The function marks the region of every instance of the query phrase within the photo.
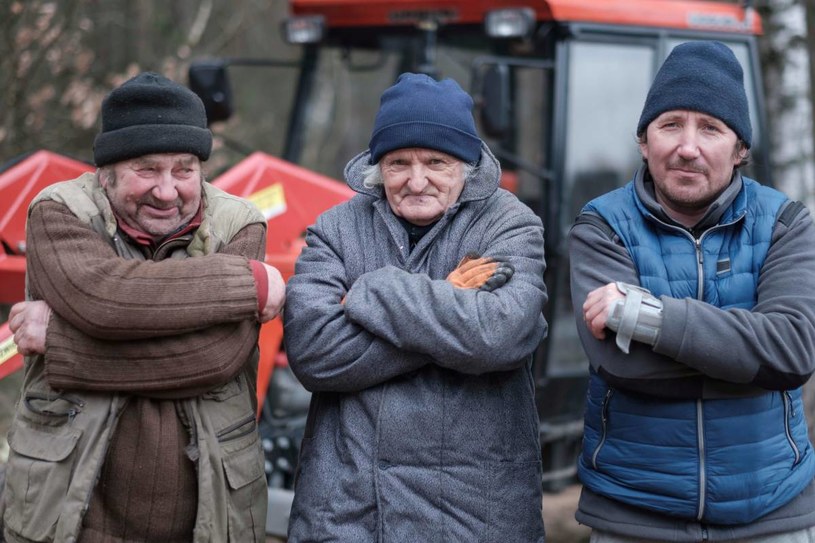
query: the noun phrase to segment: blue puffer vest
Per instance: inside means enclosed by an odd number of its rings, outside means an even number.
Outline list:
[[[577,467],[582,482],[594,492],[637,507],[710,524],[746,524],[782,506],[800,493],[815,477],[815,460],[808,440],[800,389],[737,399],[667,401],[612,388],[598,375],[592,372],[587,398],[583,450]],[[664,223],[651,214],[638,198],[633,183],[592,201],[583,209],[601,215],[623,241],[638,270],[641,284],[657,296],[696,298],[722,308],[753,308],[759,274],[769,249],[776,216],[787,197],[744,177],[743,188],[717,224],[695,239],[687,230]]]

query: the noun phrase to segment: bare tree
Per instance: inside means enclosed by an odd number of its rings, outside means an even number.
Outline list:
[[[791,197],[802,200],[811,205],[815,202],[815,171],[813,167],[813,144],[812,109],[810,97],[809,54],[807,43],[807,29],[804,21],[805,5],[804,0],[766,0],[758,5],[764,23],[765,35],[759,40],[764,72],[765,93],[770,132],[771,160],[775,183]]]
[[[80,20],[77,9],[78,3],[65,3],[58,8],[57,2],[35,1],[6,3],[4,12],[0,17],[0,35],[4,36],[0,48],[0,95],[4,113],[0,127],[0,152],[5,158],[29,150],[45,147],[63,147],[58,140],[61,133],[60,127],[66,124],[79,126],[92,124],[94,120],[83,116],[85,96],[80,97],[76,94],[85,94],[81,88],[93,58],[82,47],[80,37],[88,22]]]
[[[815,103],[815,64],[812,60],[815,56],[815,0],[804,0],[805,17],[806,27],[806,49],[808,53],[809,60],[809,75],[810,97],[810,103]],[[813,140],[815,140],[815,122],[811,122],[812,128]]]
[[[294,54],[283,42],[277,30],[288,5],[282,0],[195,0],[184,2],[157,2],[153,0],[0,0],[0,164],[26,152],[44,148],[90,162],[93,139],[98,130],[100,102],[109,90],[140,71],[153,70],[185,84],[189,62],[202,57],[270,57]],[[240,112],[226,125],[213,127],[216,133],[227,131],[233,139],[245,142],[246,147],[274,152],[281,141],[289,96],[280,97],[280,92],[292,92],[294,74],[281,75],[236,69],[235,93],[241,102]],[[229,151],[218,137],[211,167],[224,168],[243,158],[243,154]]]

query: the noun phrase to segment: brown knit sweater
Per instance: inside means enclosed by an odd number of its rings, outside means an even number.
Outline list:
[[[196,465],[183,453],[191,438],[174,400],[193,397],[224,383],[242,370],[257,342],[257,293],[248,259],[263,259],[264,231],[262,225],[250,225],[241,230],[219,254],[199,258],[138,261],[121,259],[105,241],[57,202],[45,201],[33,207],[28,221],[29,249],[27,260],[31,298],[44,300],[55,310],[47,332],[46,375],[51,388],[127,394],[130,399],[121,416],[79,535],[81,543],[191,542],[197,507]]]

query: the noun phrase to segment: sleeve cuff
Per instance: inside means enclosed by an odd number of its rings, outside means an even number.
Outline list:
[[[268,294],[268,277],[262,262],[255,260],[251,260],[250,263],[257,291],[258,305],[258,313],[262,312],[266,305]]]

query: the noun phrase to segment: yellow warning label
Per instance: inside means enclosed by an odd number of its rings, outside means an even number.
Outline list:
[[[4,363],[10,359],[18,353],[16,345],[13,341],[13,337],[10,337],[0,343],[0,365]]]
[[[276,183],[249,196],[249,200],[257,206],[267,220],[277,216],[285,212],[287,208],[285,198],[283,185],[280,183]]]

